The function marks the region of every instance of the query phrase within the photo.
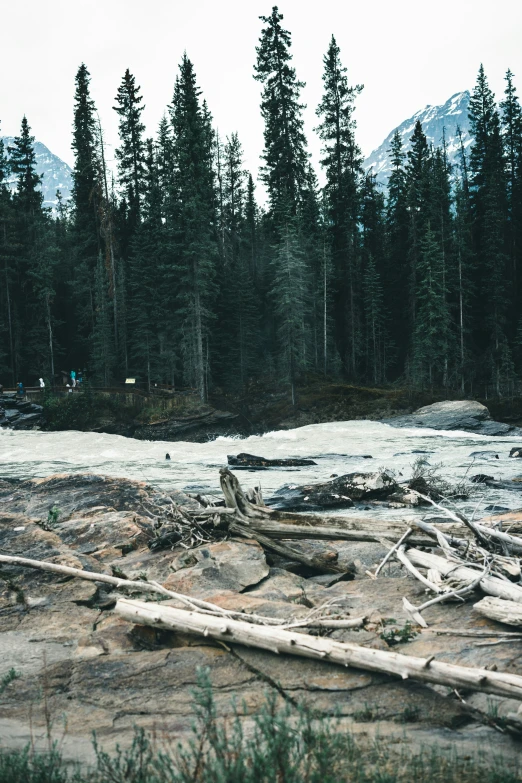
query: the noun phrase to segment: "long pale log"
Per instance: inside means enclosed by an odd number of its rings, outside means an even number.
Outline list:
[[[286,524],[275,521],[265,521],[251,520],[249,524],[254,529],[276,539],[299,540],[307,539],[322,540],[335,540],[380,542],[389,535],[394,535],[397,531],[379,527],[367,522],[365,531],[352,530],[344,528],[323,526],[314,526],[305,524],[304,520],[301,524]],[[430,538],[412,537],[409,542],[415,546],[438,546],[437,542]]]
[[[177,600],[189,607],[203,613],[207,612],[227,618],[240,617],[247,617],[250,621],[263,624],[282,625],[289,625],[284,619],[270,617],[257,614],[225,609],[215,604],[167,589],[156,582],[140,580],[130,580],[53,563],[14,556],[0,555],[0,563],[31,568],[52,573],[63,576],[78,578],[88,581],[105,583],[120,589],[129,589],[139,592],[150,592],[159,594],[165,597]],[[296,627],[316,627],[333,629],[359,627],[364,623],[365,617],[346,619],[331,619],[327,617],[318,617],[315,619],[295,621]],[[315,613],[321,613],[321,607],[317,607]]]
[[[451,576],[463,582],[470,582],[477,578],[477,570],[457,564],[437,555],[411,548],[408,552],[408,557],[414,565],[429,569],[434,567],[444,576]],[[479,582],[479,587],[486,593],[501,598],[518,602],[522,602],[522,587],[490,575],[484,575]]]
[[[244,622],[214,617],[157,604],[125,599],[121,599],[116,604],[115,613],[131,622],[214,638],[227,643],[235,643],[263,649],[276,653],[282,653],[336,663],[349,667],[354,667],[447,686],[453,688],[473,690],[522,700],[522,676],[451,664],[434,660],[431,656],[426,659],[356,645],[284,630],[275,627],[251,625]]]
[[[509,601],[493,597],[486,597],[472,606],[478,613],[492,620],[514,626],[522,626],[522,605],[514,601]]]
[[[396,556],[409,572],[427,588],[438,594],[444,591],[439,586],[425,577],[416,569],[414,565],[405,553],[405,545],[401,545],[396,552]]]
[[[477,530],[486,536],[488,536],[495,540],[505,544],[515,552],[520,553],[522,552],[522,538],[508,534],[478,523],[474,523]]]

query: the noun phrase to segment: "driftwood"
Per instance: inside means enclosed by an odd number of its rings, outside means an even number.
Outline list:
[[[522,700],[522,676],[450,664],[434,660],[432,656],[426,659],[365,647],[355,644],[338,642],[328,638],[321,638],[267,626],[258,626],[235,620],[229,620],[199,613],[176,609],[157,604],[120,598],[115,607],[116,614],[135,624],[148,625],[213,638],[229,644],[236,643],[267,650],[276,653],[284,653],[398,676],[447,686],[451,688],[468,689]]]
[[[452,562],[443,557],[416,549],[410,549],[407,556],[415,566],[429,569],[433,568],[438,570],[444,576],[450,576],[462,582],[471,583],[478,575],[476,569],[456,562]],[[481,579],[478,586],[487,594],[508,600],[522,602],[522,587],[491,575],[484,575]]]
[[[473,607],[478,613],[492,620],[514,626],[522,626],[522,605],[516,602],[493,597],[486,597],[477,603]]]
[[[405,529],[405,522],[397,521],[371,523],[368,518],[356,517],[328,516],[317,514],[273,510],[265,506],[252,503],[246,495],[236,477],[227,468],[220,469],[220,481],[227,509],[233,509],[231,519],[273,538],[284,539],[306,539],[372,541],[379,542],[384,538],[401,538]],[[437,546],[430,536],[413,536],[409,541],[416,546]]]
[[[256,527],[244,525],[232,520],[229,525],[230,532],[238,534],[243,537],[256,540],[264,548],[286,558],[300,563],[313,570],[317,570],[328,573],[343,573],[347,570],[342,568],[333,560],[329,560],[324,557],[310,557],[301,552],[276,541],[260,532]]]
[[[127,589],[139,593],[149,592],[159,594],[167,598],[175,599],[206,616],[211,615],[227,619],[237,617],[249,622],[287,627],[308,627],[329,628],[333,629],[359,627],[364,625],[365,617],[341,619],[324,616],[333,606],[332,602],[316,607],[307,617],[289,623],[285,620],[266,616],[225,609],[217,605],[185,594],[172,591],[165,588],[156,582],[140,580],[130,580],[101,573],[86,571],[68,566],[16,556],[0,555],[0,563],[11,565],[31,568],[56,574],[61,576],[78,578],[93,582],[107,584],[119,589]]]

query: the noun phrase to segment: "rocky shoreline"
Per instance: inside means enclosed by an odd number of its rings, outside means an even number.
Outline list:
[[[243,437],[318,423],[364,419],[381,421],[392,426],[466,431],[489,436],[522,435],[522,409],[518,411],[518,401],[497,401],[493,407],[502,419],[496,422],[485,405],[475,400],[439,400],[415,409],[408,392],[325,385],[302,394],[303,401],[295,407],[280,404],[281,395],[265,394],[257,406],[251,402],[247,406],[238,400],[219,398],[213,401],[216,407],[181,398],[182,409],[166,408],[164,412],[147,415],[140,414],[116,395],[114,400],[110,397],[81,394],[66,395],[62,398],[42,398],[43,405],[19,398],[14,392],[0,394],[0,428],[23,429],[39,428],[48,431],[72,430],[102,432],[121,435],[139,440],[203,442],[222,436]]]
[[[46,724],[52,716],[53,736],[60,737],[60,716],[67,716],[62,746],[66,755],[88,758],[91,751],[90,735],[94,729],[105,748],[130,743],[135,726],[180,739],[188,738],[195,712],[191,696],[199,667],[209,668],[219,716],[231,716],[234,695],[246,722],[270,691],[279,701],[306,702],[323,715],[337,712],[354,733],[380,737],[415,750],[422,745],[458,743],[461,753],[488,747],[513,758],[518,752],[517,742],[508,734],[498,734],[490,717],[492,706],[500,717],[516,712],[518,701],[468,693],[460,702],[449,689],[245,647],[127,623],[111,611],[123,591],[103,585],[3,564],[0,568],[0,675],[12,668],[20,675],[0,694],[0,729],[5,747],[19,747],[30,741],[45,743]],[[151,511],[173,501],[189,511],[199,507],[199,501],[179,491],[168,496],[141,482],[84,474],[0,483],[0,552],[136,580],[147,580],[233,610],[293,620],[306,617],[311,610],[332,601],[350,617],[366,617],[363,627],[328,631],[330,638],[374,648],[462,664],[522,673],[522,651],[517,643],[483,647],[473,635],[479,629],[494,644],[504,626],[476,615],[470,601],[432,606],[429,615],[430,629],[414,628],[401,600],[405,595],[414,606],[425,600],[424,588],[392,563],[376,581],[366,575],[385,555],[389,542],[293,540],[292,547],[306,555],[337,563],[337,576],[308,575],[286,559],[267,553],[255,539],[231,537],[190,548],[150,549],[147,532],[151,524]]]

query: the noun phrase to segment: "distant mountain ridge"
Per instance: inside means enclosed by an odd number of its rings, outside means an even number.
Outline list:
[[[56,208],[57,203],[56,192],[60,190],[63,200],[67,202],[71,197],[73,184],[72,173],[70,166],[53,153],[41,142],[35,141],[34,146],[36,161],[36,170],[38,174],[43,174],[41,189],[44,197],[44,207]],[[6,153],[9,158],[8,147],[14,144],[14,137],[2,137]],[[13,190],[15,186],[15,177],[11,175],[8,180]]]
[[[443,134],[445,137],[449,162],[454,163],[458,153],[460,143],[457,134],[457,128],[461,129],[463,145],[467,148],[472,142],[469,125],[468,112],[470,97],[469,91],[455,93],[445,104],[437,106],[428,105],[391,131],[382,144],[367,157],[363,165],[365,170],[372,169],[379,182],[385,185],[391,172],[390,151],[390,145],[396,130],[400,133],[404,151],[408,151],[411,147],[410,139],[412,135],[416,121],[420,120],[429,143],[436,147],[442,145]]]
[[[390,147],[394,133],[397,129],[402,137],[404,152],[411,148],[410,140],[416,121],[420,120],[429,143],[440,147],[444,132],[450,164],[454,162],[458,154],[459,144],[457,128],[461,129],[464,146],[468,148],[472,141],[469,130],[468,110],[470,98],[469,90],[454,94],[445,104],[437,106],[428,105],[391,131],[380,146],[367,157],[363,164],[365,170],[373,169],[378,181],[385,185],[391,172]],[[42,183],[42,190],[44,197],[44,206],[55,208],[57,203],[56,193],[59,189],[65,202],[71,198],[73,183],[71,167],[53,153],[41,142],[36,141],[34,145],[37,164],[37,172],[44,175]],[[14,137],[2,137],[6,149],[14,143]],[[14,189],[14,176],[9,179]]]

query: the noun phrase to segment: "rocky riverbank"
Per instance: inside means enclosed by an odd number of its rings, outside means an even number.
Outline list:
[[[12,393],[0,393],[0,427],[7,427],[20,430],[29,429],[40,426],[43,422],[43,406],[18,397],[14,392]]]
[[[447,687],[425,685],[380,674],[253,649],[130,624],[112,613],[117,598],[125,593],[108,585],[2,564],[0,570],[0,677],[13,668],[18,675],[0,695],[0,731],[4,745],[43,744],[49,730],[70,757],[87,757],[91,752],[90,735],[94,729],[105,747],[130,743],[135,726],[173,738],[187,738],[194,715],[192,692],[200,665],[209,668],[219,716],[232,715],[231,698],[235,697],[245,721],[259,707],[267,691],[291,704],[304,700],[325,715],[335,711],[355,733],[387,739],[416,751],[421,745],[458,743],[460,753],[489,749],[512,757],[519,751],[515,738],[494,728],[518,708],[518,702],[479,694],[460,694],[462,701]],[[266,552],[256,540],[231,536],[192,548],[150,549],[151,511],[175,502],[190,511],[199,507],[199,501],[182,493],[171,493],[169,498],[145,483],[86,474],[54,476],[22,482],[0,482],[0,552],[135,580],[146,580],[237,611],[298,621],[326,602],[334,602],[348,617],[365,617],[362,627],[327,631],[330,637],[372,648],[522,674],[522,648],[519,643],[495,644],[505,627],[476,615],[472,601],[434,605],[426,614],[430,629],[414,627],[403,605],[404,596],[415,606],[427,599],[423,587],[395,565],[388,565],[376,581],[366,575],[385,555],[389,542],[338,541],[292,541],[292,548],[337,564],[337,575],[311,575],[285,559]],[[366,526],[372,528],[371,512],[366,514]]]
[[[436,429],[459,429],[487,435],[518,434],[517,427],[522,426],[522,398],[481,401],[447,399],[448,392],[430,394],[406,389],[385,388],[373,389],[344,384],[315,382],[299,388],[296,405],[292,405],[285,390],[267,385],[254,384],[241,397],[214,392],[209,404],[203,404],[192,394],[162,392],[137,404],[137,399],[125,393],[87,393],[42,397],[43,408],[30,402],[17,400],[13,393],[0,396],[0,425],[19,429],[39,427],[48,431],[78,430],[116,434],[141,440],[205,442],[220,436],[245,436],[321,423],[364,419],[388,422],[396,426],[430,427]]]

